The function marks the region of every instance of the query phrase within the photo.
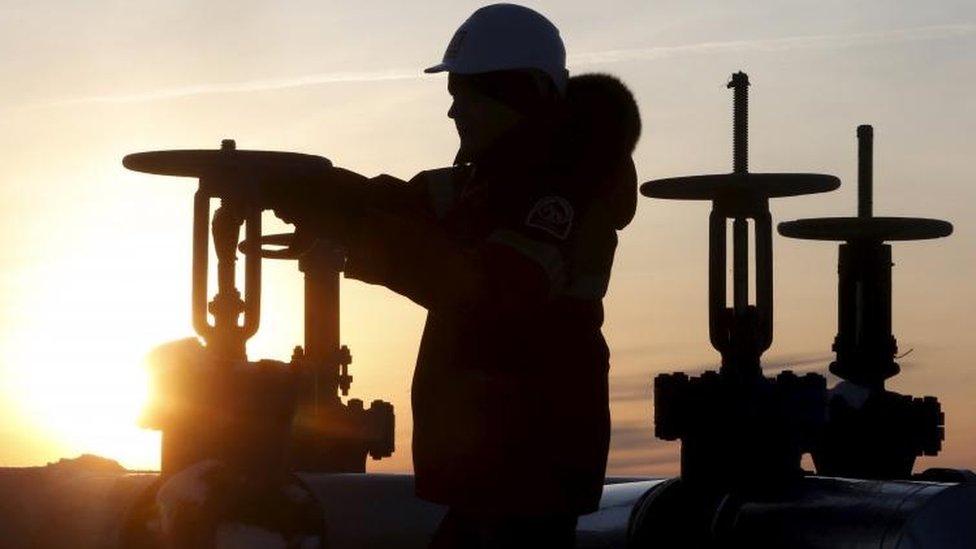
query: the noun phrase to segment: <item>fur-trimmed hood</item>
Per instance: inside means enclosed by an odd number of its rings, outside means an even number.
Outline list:
[[[621,229],[631,221],[636,209],[637,187],[636,173],[631,157],[641,132],[641,122],[638,107],[630,90],[617,78],[606,74],[593,73],[574,76],[569,79],[564,100],[552,103],[551,107],[534,112],[472,162],[484,169],[519,170],[529,165],[544,164],[558,171],[564,178],[565,191],[583,199],[600,203],[610,215],[614,228]],[[460,155],[454,162],[461,162]]]
[[[631,221],[636,210],[637,182],[636,172],[631,157],[641,133],[641,121],[638,106],[630,90],[615,76],[593,73],[575,76],[570,79],[567,87],[565,124],[560,147],[566,167],[578,177],[578,184],[588,186],[587,192],[608,204],[616,228],[621,229]]]
[[[568,128],[570,153],[583,153],[579,158],[587,164],[606,165],[616,163],[632,154],[641,133],[641,121],[638,107],[630,90],[617,78],[607,74],[592,73],[570,77],[566,93]]]

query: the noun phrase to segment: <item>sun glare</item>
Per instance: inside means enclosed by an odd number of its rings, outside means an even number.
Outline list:
[[[114,259],[107,257],[87,257],[80,264],[77,257],[58,262],[60,267],[72,265],[69,269],[50,268],[42,279],[33,281],[34,293],[29,314],[22,318],[4,358],[12,366],[13,394],[28,425],[22,425],[38,436],[54,440],[65,455],[47,457],[47,461],[89,453],[111,458],[132,469],[153,469],[158,467],[159,433],[140,429],[136,423],[148,393],[148,376],[143,361],[149,349],[167,339],[173,339],[168,318],[134,307],[130,297],[145,289],[135,281],[125,284],[121,273],[110,271]]]

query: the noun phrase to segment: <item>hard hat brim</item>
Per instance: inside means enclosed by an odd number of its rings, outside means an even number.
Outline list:
[[[446,72],[461,74],[477,74],[494,71],[463,69],[449,62],[443,62],[436,65],[426,68],[423,72],[428,74]],[[501,71],[505,69],[497,69]]]
[[[436,65],[426,68],[423,72],[428,74],[444,72],[450,72],[453,68],[450,64],[442,62]]]

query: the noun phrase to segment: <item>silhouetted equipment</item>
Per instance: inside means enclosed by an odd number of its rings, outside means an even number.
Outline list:
[[[942,408],[935,397],[914,398],[884,390],[885,380],[899,373],[896,340],[892,333],[892,247],[884,242],[941,238],[952,234],[952,225],[945,221],[921,218],[873,217],[873,127],[864,124],[856,129],[859,143],[858,168],[858,215],[854,217],[816,218],[781,223],[778,228],[782,235],[793,238],[846,242],[839,247],[838,332],[833,347],[836,357],[829,370],[844,380],[833,392],[830,402],[830,418],[821,441],[813,455],[818,472],[825,475],[865,478],[909,478],[916,456],[938,454],[944,437]]]
[[[297,470],[330,472],[364,472],[366,454],[377,460],[391,455],[394,449],[392,405],[376,399],[366,411],[361,400],[352,398],[344,406],[339,395],[347,396],[353,379],[347,370],[352,361],[350,350],[340,343],[340,274],[344,260],[342,252],[323,239],[301,247],[293,245],[296,237],[293,233],[263,236],[260,254],[265,258],[298,260],[299,270],[304,273],[305,304],[304,311],[305,347],[296,347],[292,362],[307,381],[301,385],[299,403],[292,434],[293,440],[290,456],[292,467]],[[242,252],[249,253],[249,242],[245,240],[238,246]]]
[[[273,468],[339,472],[364,472],[366,454],[380,460],[393,452],[393,410],[390,404],[376,400],[367,411],[357,398],[343,404],[337,392],[347,395],[352,378],[348,375],[349,349],[339,344],[339,275],[342,257],[325,242],[305,241],[300,235],[276,235],[262,240],[260,186],[291,181],[332,168],[326,158],[296,153],[237,150],[233,140],[224,140],[220,150],[180,150],[139,153],[126,156],[122,163],[130,169],[151,173],[199,178],[199,186],[194,199],[192,305],[194,328],[206,345],[195,349],[191,341],[158,356],[157,389],[146,418],[148,425],[163,431],[162,473],[166,477],[193,463],[214,457],[232,465],[266,453],[261,468],[276,464]],[[256,333],[260,322],[261,257],[300,258],[300,266],[305,275],[305,346],[297,348],[290,363],[266,360],[247,362],[245,342]],[[208,262],[211,230],[217,259],[217,292],[208,305]],[[238,247],[245,254],[244,300],[236,286]],[[261,250],[262,242],[288,246],[283,250]],[[211,221],[211,199],[221,199]],[[240,226],[245,226],[246,240],[240,241]]]
[[[713,201],[709,222],[709,323],[711,344],[722,354],[721,370],[693,378],[681,373],[659,375],[655,381],[655,421],[657,437],[667,440],[682,440],[682,478],[691,482],[704,482],[714,487],[735,482],[754,484],[757,479],[793,478],[800,474],[800,456],[811,449],[814,436],[821,422],[826,389],[824,377],[813,374],[798,376],[788,371],[771,380],[761,374],[760,357],[773,341],[773,302],[772,233],[768,199],[824,192],[836,189],[840,183],[835,176],[816,174],[755,174],[748,172],[747,113],[748,76],[741,72],[734,74],[728,86],[734,90],[734,168],[732,173],[673,178],[647,182],[640,188],[643,195],[658,198]],[[755,273],[754,304],[750,304],[749,271],[749,219],[754,223],[755,253]],[[727,305],[727,223],[732,219],[732,307]]]
[[[925,482],[890,479],[908,479],[916,455],[937,452],[942,436],[942,416],[935,398],[914,399],[883,390],[883,380],[897,372],[891,325],[890,249],[883,240],[933,238],[947,235],[952,227],[941,221],[871,217],[870,128],[861,127],[860,205],[858,218],[801,221],[779,225],[786,236],[847,241],[840,253],[840,330],[835,347],[838,357],[830,370],[844,379],[828,404],[825,378],[815,373],[799,377],[786,370],[771,381],[761,374],[760,357],[772,342],[772,249],[768,198],[832,190],[840,182],[831,176],[747,173],[745,74],[737,73],[730,84],[736,91],[734,172],[729,174],[652,181],[641,187],[642,194],[659,198],[713,200],[710,224],[709,318],[712,345],[722,353],[722,369],[693,378],[682,373],[658,375],[655,381],[655,425],[658,438],[682,441],[681,478],[655,485],[636,503],[629,524],[628,547],[970,547],[975,540],[971,517],[976,505],[976,487],[969,472],[930,471],[918,477]],[[756,305],[748,304],[747,218],[756,222]],[[726,304],[726,223],[733,218],[733,306]],[[812,453],[819,473],[877,480],[859,480],[810,476],[801,472],[799,459],[806,452]],[[867,395],[863,407],[848,401],[851,391]]]
[[[735,492],[705,499],[679,479],[671,479],[653,487],[634,506],[629,525],[627,548],[634,549],[688,548],[867,549],[899,549],[903,548],[964,549],[976,546],[976,531],[972,519],[976,503],[976,484],[938,482],[884,481],[821,477],[804,477],[774,492],[750,496]]]

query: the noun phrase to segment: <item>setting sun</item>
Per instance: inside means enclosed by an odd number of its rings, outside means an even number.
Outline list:
[[[15,371],[11,391],[29,427],[53,439],[68,452],[111,456],[130,468],[147,469],[158,467],[158,433],[138,429],[136,421],[147,396],[147,377],[142,358],[169,332],[164,316],[147,315],[139,317],[139,322],[126,321],[126,297],[146,290],[137,279],[122,285],[118,279],[92,275],[91,270],[115,261],[107,252],[103,257],[67,254],[42,277],[31,282],[46,290],[31,296],[30,312],[17,327],[16,345],[6,350],[5,358],[8,363],[22,365]]]

